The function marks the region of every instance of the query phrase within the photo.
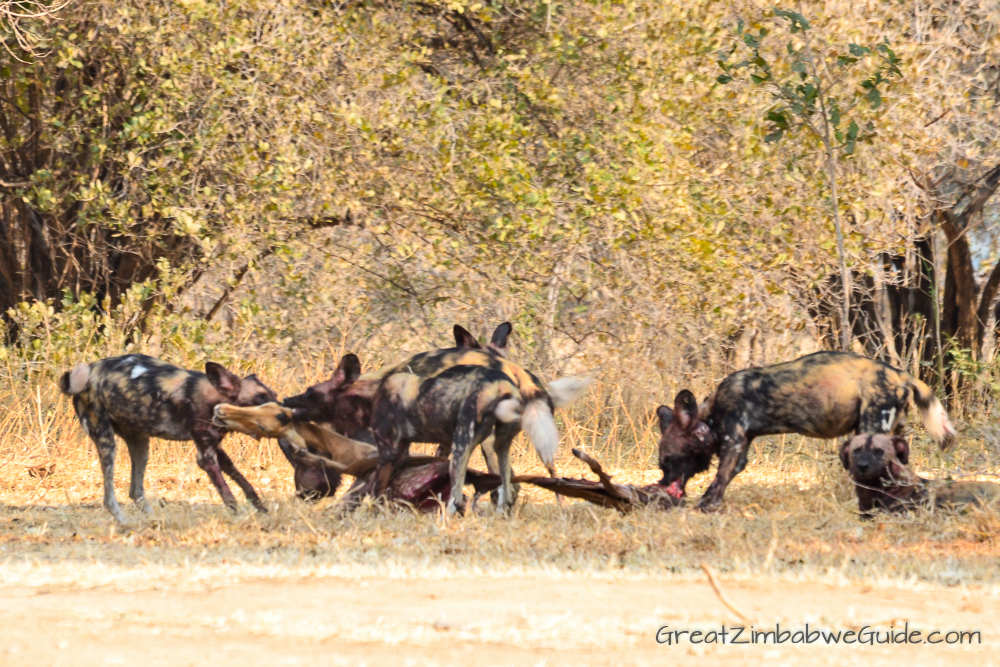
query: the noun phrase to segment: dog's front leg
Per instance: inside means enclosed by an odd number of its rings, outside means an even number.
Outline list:
[[[704,512],[716,510],[720,507],[725,490],[734,477],[742,470],[746,463],[749,443],[741,428],[727,429],[726,434],[723,438],[719,453],[719,463],[717,475],[699,502],[698,509]]]
[[[263,513],[267,513],[267,509],[263,504],[255,490],[245,477],[240,473],[226,452],[220,447],[215,447],[219,463],[223,472],[233,479],[244,493],[248,501],[259,511]]]
[[[217,490],[225,505],[235,512],[237,508],[237,502],[226,482],[220,466],[218,444],[221,439],[202,435],[195,437],[197,450],[197,463],[208,476],[210,480]]]
[[[403,427],[395,422],[392,414],[378,419],[373,430],[378,453],[378,460],[374,475],[373,494],[377,497],[383,496],[387,493],[396,471],[397,463],[403,459],[408,451],[409,443],[402,440],[401,435]],[[406,416],[400,416],[401,420]]]

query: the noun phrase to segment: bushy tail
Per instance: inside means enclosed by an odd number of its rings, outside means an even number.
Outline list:
[[[546,386],[546,390],[556,408],[565,407],[581,397],[592,382],[595,376],[594,374],[588,374],[579,376],[567,376],[553,381]]]
[[[60,379],[59,385],[62,392],[69,396],[75,396],[83,392],[87,387],[89,381],[90,371],[90,365],[86,363],[80,363],[70,371],[65,372]]]
[[[907,381],[913,390],[915,403],[923,415],[924,425],[929,434],[938,442],[940,448],[944,450],[953,442],[957,433],[940,401],[928,386],[918,379],[911,377]]]
[[[559,444],[559,434],[555,424],[552,412],[547,401],[542,397],[538,399],[528,402],[521,413],[521,426],[545,466],[552,476],[555,476],[555,467],[554,460]]]

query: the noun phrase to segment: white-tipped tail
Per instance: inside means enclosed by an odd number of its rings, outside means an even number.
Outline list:
[[[591,373],[586,375],[576,376],[567,376],[553,381],[546,386],[546,390],[551,398],[555,407],[558,408],[567,406],[583,395],[594,379],[595,374]]]
[[[497,420],[504,423],[510,423],[518,421],[521,417],[520,410],[521,406],[521,402],[519,398],[508,398],[499,402],[494,410]]]
[[[933,396],[929,402],[929,405],[923,410],[924,424],[925,428],[928,432],[939,444],[942,449],[946,448],[951,442],[956,437],[957,433],[948,416],[944,408],[937,397]]]
[[[559,445],[559,434],[555,424],[552,412],[545,399],[531,401],[524,408],[521,418],[521,426],[546,468],[554,471],[554,459]]]
[[[956,437],[957,433],[941,403],[930,387],[918,379],[909,376],[908,383],[912,388],[914,393],[914,401],[922,413],[925,429],[938,443],[942,450],[946,449]]]
[[[62,389],[65,393],[71,396],[77,395],[83,392],[86,388],[89,380],[90,370],[90,365],[86,363],[81,363],[65,374]]]

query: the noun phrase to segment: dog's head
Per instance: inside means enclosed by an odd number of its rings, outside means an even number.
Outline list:
[[[287,398],[282,401],[283,406],[294,410],[293,417],[296,421],[307,421],[336,423],[338,419],[338,412],[342,412],[345,408],[342,400],[360,375],[360,361],[355,354],[346,354],[341,359],[332,377],[328,380],[309,387],[306,391],[298,395]]]
[[[490,343],[484,348],[478,341],[469,331],[457,324],[455,325],[453,330],[456,346],[462,348],[484,350],[503,358],[507,358],[508,351],[507,347],[512,330],[512,325],[508,322],[504,322],[496,328],[492,335]]]
[[[909,457],[909,446],[906,440],[900,437],[881,434],[859,434],[841,444],[840,460],[855,482],[875,486],[881,481],[897,481],[909,478],[905,467]]]
[[[659,465],[664,475],[658,484],[666,486],[669,494],[676,498],[684,497],[686,484],[694,475],[709,469],[713,455],[717,453],[717,442],[708,425],[699,418],[697,401],[691,391],[683,390],[675,398],[674,409],[661,405],[657,410],[661,435],[659,446]]]
[[[286,427],[292,420],[292,410],[281,406],[275,401],[258,406],[250,407],[243,407],[230,404],[220,404],[214,407],[213,423],[225,429],[235,431],[249,435],[258,439],[266,437],[281,437]]]
[[[240,406],[253,406],[276,401],[278,396],[269,388],[254,374],[249,375],[241,379],[223,366],[214,362],[207,362],[205,369],[206,376],[211,384],[222,396],[225,402]]]

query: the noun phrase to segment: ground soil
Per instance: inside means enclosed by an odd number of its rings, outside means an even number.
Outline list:
[[[993,664],[1000,627],[1000,599],[989,590],[958,587],[913,591],[894,586],[823,585],[776,578],[721,582],[724,594],[758,629],[817,627],[856,630],[867,624],[934,630],[980,630],[983,643],[970,646],[926,645],[849,646],[735,645],[661,645],[655,641],[659,627],[704,631],[744,624],[724,606],[707,581],[646,578],[605,580],[570,577],[562,579],[490,576],[407,579],[321,577],[244,580],[220,584],[182,582],[167,576],[163,584],[132,590],[110,586],[7,586],[0,589],[0,663],[8,666],[141,664],[146,665],[248,665],[345,664],[389,665],[622,664],[904,664]]]

